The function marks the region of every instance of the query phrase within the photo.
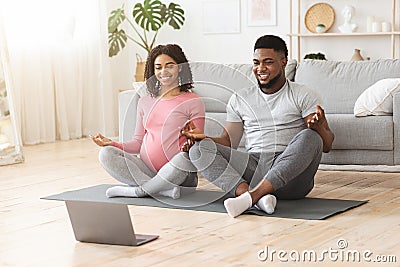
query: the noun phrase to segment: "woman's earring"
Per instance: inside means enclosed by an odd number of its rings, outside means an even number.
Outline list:
[[[158,90],[160,89],[161,85],[160,81],[157,80],[157,81],[155,85],[155,89]]]
[[[180,76],[178,76],[178,85],[181,86],[182,85],[182,81]]]

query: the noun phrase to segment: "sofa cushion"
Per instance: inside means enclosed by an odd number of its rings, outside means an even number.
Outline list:
[[[252,86],[255,82],[254,75],[252,73],[251,65],[247,64],[236,64],[226,65],[207,62],[191,62],[190,65],[192,71],[194,84],[193,92],[201,96],[205,104],[206,110],[208,112],[215,112],[226,113],[226,105],[228,102],[230,97],[234,92],[243,88]]]
[[[252,64],[223,64],[207,62],[190,62],[191,71],[193,76],[194,86],[193,92],[201,96],[205,103],[206,111],[213,112],[217,112],[226,113],[226,105],[232,93],[243,88],[250,87],[254,85],[257,82],[252,71]],[[285,69],[286,76],[289,80],[293,80],[296,72],[297,60],[289,60]],[[132,87],[138,92],[140,96],[144,96],[146,92],[145,82],[133,82]]]
[[[211,112],[226,112],[226,105],[228,102],[231,95],[235,92],[241,89],[250,87],[257,83],[252,68],[252,64],[222,64],[207,62],[190,62],[190,66],[192,71],[194,83],[194,92],[202,97],[206,107],[206,111]],[[293,80],[296,72],[297,60],[289,60],[285,69],[286,77],[291,80]]]
[[[133,82],[132,85],[133,88],[139,95],[141,97],[145,96],[147,93],[146,87],[146,83],[144,82]]]
[[[391,79],[386,79],[380,80],[368,88],[360,95],[356,101],[354,108],[354,115],[358,117],[366,116],[371,115],[391,115],[393,112],[393,95],[400,91],[400,78],[395,78]]]
[[[377,117],[373,116],[357,118],[352,114],[327,114],[326,116],[331,130],[335,133],[335,138],[332,147],[334,149],[344,149],[348,150],[352,149],[367,150],[393,150],[393,116],[381,116]]]
[[[289,59],[291,60],[288,60],[285,70],[285,74],[286,78],[290,80],[290,81],[294,81],[295,76],[296,72],[297,65],[297,61],[293,59]]]
[[[226,115],[227,114],[223,113],[206,112],[205,130],[204,131],[207,136],[213,137],[217,137],[221,135],[222,134],[226,119]],[[245,149],[245,135],[243,135],[239,144],[239,148],[241,149]]]
[[[379,80],[387,78],[400,78],[400,59],[381,59],[383,60],[369,61],[341,62],[337,61],[307,60],[301,61],[296,71],[295,81],[300,83],[305,84],[318,93],[322,100],[322,105],[327,113],[353,114],[354,105],[359,95],[367,88]]]
[[[225,123],[226,115],[223,113],[206,112],[206,117],[204,133],[208,136],[214,137],[215,136],[220,136],[223,131],[223,128]]]

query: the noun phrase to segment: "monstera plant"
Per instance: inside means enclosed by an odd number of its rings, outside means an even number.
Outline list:
[[[171,3],[168,6],[158,0],[144,0],[143,3],[137,3],[134,5],[131,18],[126,16],[124,6],[115,10],[111,11],[108,21],[108,30],[109,34],[108,38],[109,46],[109,56],[111,57],[117,55],[125,46],[128,40],[129,39],[137,44],[148,52],[150,52],[154,45],[157,37],[158,31],[166,24],[177,30],[181,28],[185,20],[184,11],[179,4]],[[123,28],[123,22],[126,20],[135,33],[136,37],[129,35]]]

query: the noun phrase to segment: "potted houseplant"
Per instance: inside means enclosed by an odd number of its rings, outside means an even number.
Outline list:
[[[326,59],[325,55],[319,52],[320,53],[313,54],[313,53],[305,55],[304,59],[309,59],[322,60],[326,60]]]
[[[109,34],[108,38],[109,46],[109,57],[117,55],[125,46],[129,39],[147,51],[150,52],[154,45],[159,30],[166,24],[177,30],[181,28],[185,21],[184,12],[180,5],[172,2],[167,6],[159,0],[144,0],[143,3],[136,3],[131,14],[131,18],[125,15],[124,5],[120,8],[113,10],[108,19],[108,30]],[[145,62],[143,62],[137,54],[136,81],[144,81],[144,70]],[[136,37],[132,36],[123,29],[123,22],[126,20],[133,31]],[[142,32],[137,28],[141,28]]]
[[[181,28],[185,21],[184,12],[179,4],[171,3],[167,6],[159,0],[144,0],[143,3],[136,3],[131,14],[131,18],[126,16],[124,6],[121,7],[112,11],[108,19],[108,30],[109,34],[108,38],[109,46],[109,56],[111,57],[117,55],[125,46],[128,39],[132,41],[147,51],[150,52],[154,45],[159,30],[166,24],[177,30]],[[126,20],[135,33],[136,37],[132,36],[125,31],[122,24]],[[142,32],[137,28],[142,28]]]

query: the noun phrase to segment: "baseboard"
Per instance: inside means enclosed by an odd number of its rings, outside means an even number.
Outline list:
[[[400,165],[336,165],[324,164],[320,164],[319,166],[319,170],[334,171],[354,171],[373,172],[400,172]]]

